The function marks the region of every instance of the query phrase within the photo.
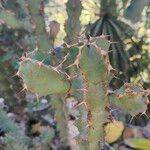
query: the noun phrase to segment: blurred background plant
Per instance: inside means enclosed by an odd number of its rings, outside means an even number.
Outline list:
[[[113,42],[110,48],[110,61],[114,68],[118,70],[118,76],[121,80],[114,79],[113,87],[116,88],[124,83],[121,81],[136,82],[142,81],[144,83],[144,87],[147,88],[149,87],[150,75],[149,77],[150,72],[149,59],[150,59],[149,44],[150,43],[149,39],[149,35],[150,29],[149,30],[150,23],[149,18],[150,8],[150,4],[149,0],[143,0],[145,1],[137,0],[121,0],[123,1],[117,0],[112,1],[106,0],[85,0],[81,1],[82,5],[82,11],[80,17],[80,23],[81,29],[79,33],[83,32],[87,32],[92,36],[100,35],[102,34],[107,35],[109,40]],[[60,2],[58,1],[52,1],[45,11],[53,17],[49,17],[49,20],[55,19],[60,23],[61,29],[55,41],[55,44],[58,45],[63,42],[63,40],[66,35],[63,29],[65,21],[67,17],[65,5],[66,0]],[[51,5],[56,6],[55,9],[57,13],[50,9],[48,9]],[[79,29],[79,23],[78,26]]]

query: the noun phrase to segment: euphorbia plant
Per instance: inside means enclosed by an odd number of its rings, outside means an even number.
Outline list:
[[[77,139],[80,149],[85,149],[95,150],[99,149],[99,142],[104,140],[105,134],[103,128],[103,124],[108,121],[110,112],[105,109],[112,105],[116,106],[129,113],[132,115],[135,115],[141,112],[145,113],[146,107],[146,97],[149,91],[144,90],[141,86],[129,84],[126,84],[118,90],[114,91],[109,90],[109,83],[114,76],[113,74],[114,70],[111,65],[109,61],[108,54],[108,50],[111,42],[107,40],[104,36],[100,36],[88,39],[82,37],[76,44],[72,45],[65,45],[64,48],[62,58],[57,61],[52,60],[48,62],[53,62],[53,64],[47,63],[44,58],[41,60],[37,59],[40,57],[33,57],[35,52],[32,54],[27,55],[27,57],[22,57],[22,62],[21,60],[18,75],[23,79],[24,87],[37,95],[41,96],[48,95],[61,95],[64,101],[68,99],[66,98],[71,95],[79,101],[76,107],[79,110],[80,114],[77,125],[79,129],[80,133],[78,140]],[[49,57],[56,60],[57,56],[53,56]],[[61,110],[56,110],[57,113]],[[58,99],[52,99],[53,101]]]

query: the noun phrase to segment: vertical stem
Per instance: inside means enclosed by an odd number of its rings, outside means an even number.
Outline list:
[[[66,4],[66,9],[68,17],[68,18],[65,25],[65,30],[67,35],[65,39],[65,41],[69,44],[71,44],[77,42],[77,37],[80,31],[80,23],[79,19],[81,12],[82,8],[81,1],[79,0],[68,0],[68,2]]]
[[[87,111],[84,105],[80,105],[82,106],[79,106],[78,111],[79,109],[80,117],[77,121],[76,125],[79,130],[80,134],[80,136],[77,140],[79,144],[80,150],[86,150],[84,149],[88,150],[89,148],[89,146],[87,138]]]
[[[63,146],[64,145],[68,145],[68,131],[67,126],[68,122],[67,117],[66,108],[60,96],[56,95],[52,96],[51,97],[51,102],[52,106],[55,110],[55,118],[57,126],[57,130],[59,131],[60,138],[61,138]]]
[[[100,0],[100,4],[101,8],[100,6],[100,11],[102,15],[105,14],[111,14],[112,16],[116,16],[117,14],[117,8],[116,10],[117,7],[116,0]]]
[[[107,118],[107,112],[105,110],[106,104],[107,106],[107,101],[105,97],[105,92],[102,86],[98,85],[90,84],[88,86],[88,91],[86,97],[86,101],[89,108],[88,122],[89,126],[88,137],[89,145],[89,149],[92,150],[99,150],[99,143],[104,140],[104,137],[103,122],[104,124]]]
[[[37,38],[37,43],[39,50],[46,51],[48,51],[51,47],[52,49],[52,43],[51,43],[48,35],[46,31],[45,24],[44,15],[43,17],[44,9],[44,2],[40,0],[27,0],[28,6],[31,16],[31,22],[33,23],[35,34]]]
[[[17,0],[17,1],[19,4],[23,12],[24,14],[25,12],[26,17],[23,17],[21,20],[23,24],[25,29],[31,33],[32,31],[33,33],[32,25],[30,21],[29,15],[29,11],[27,7],[26,0]]]
[[[81,90],[77,90],[80,89],[84,89],[84,82],[82,78],[81,77],[77,77],[71,81],[72,87],[70,91],[70,94],[73,95],[78,102],[79,104],[76,109],[78,110],[79,114],[79,118],[76,120],[75,125],[78,129],[80,134],[78,135],[80,136],[76,137],[76,144],[77,142],[79,146],[79,150],[88,150],[88,145],[89,147],[87,139],[87,110],[83,102],[83,100],[84,92]],[[68,74],[74,76],[72,75],[76,74],[76,70],[73,68],[69,68],[68,72],[70,73]]]

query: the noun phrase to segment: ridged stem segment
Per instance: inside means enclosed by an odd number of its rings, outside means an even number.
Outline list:
[[[67,109],[64,104],[63,99],[60,97],[62,96],[54,95],[52,96],[51,97],[51,102],[52,106],[55,110],[55,114],[54,116],[57,126],[57,130],[59,133],[59,135],[63,145],[68,145],[68,131],[67,126],[68,122],[67,113]]]
[[[106,112],[105,108],[107,105],[107,100],[105,94],[105,92],[102,85],[100,85],[88,84],[88,88],[86,94],[86,103],[88,107],[88,121],[89,129],[88,134],[89,150],[98,150],[100,147],[100,141],[103,141],[104,139],[104,134],[103,125],[105,122],[107,118],[107,110]]]
[[[65,40],[68,44],[72,44],[77,42],[78,40],[78,38],[77,38],[80,31],[80,22],[79,18],[81,13],[82,8],[81,1],[79,0],[68,0],[68,2],[66,4],[66,9],[68,17],[68,18],[65,25],[65,30],[67,35],[65,39]]]
[[[20,63],[19,72],[18,72],[20,76],[24,81],[24,88],[26,88],[32,92],[35,93],[40,96],[51,94],[62,93],[67,93],[70,87],[70,85],[69,81],[66,80],[64,75],[63,73],[59,73],[54,67],[42,64],[42,62],[33,60],[29,58],[24,58],[22,62]]]

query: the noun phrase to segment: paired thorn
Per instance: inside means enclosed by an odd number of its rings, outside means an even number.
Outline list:
[[[149,117],[146,113],[146,110],[140,114],[139,117],[143,116],[143,115],[147,117],[148,118],[150,118],[150,115]],[[132,122],[134,118],[138,118],[136,117],[138,116],[134,115],[129,122],[130,124]]]
[[[44,64],[42,63],[46,60],[44,58],[42,61],[38,62],[39,68]]]
[[[94,124],[90,121],[89,120],[86,126],[86,128],[90,128],[94,129],[93,125]]]
[[[79,51],[75,61],[73,61],[75,62],[64,69],[67,69],[73,66],[77,66],[78,69],[79,67],[79,63],[81,56],[83,48],[86,44],[83,45],[79,47]]]
[[[67,69],[74,66],[78,66],[76,67],[79,68],[79,60],[77,58],[74,63],[66,67],[65,69]]]
[[[77,43],[70,45],[66,43],[65,42],[65,46],[68,48],[74,47],[78,46],[78,43]]]
[[[51,68],[59,74],[60,72],[57,67],[53,67]]]
[[[143,115],[147,117],[148,118],[150,118],[146,113],[146,111],[145,111],[141,113],[139,117],[143,116]]]
[[[67,80],[72,80],[78,77],[78,74],[77,74],[73,76],[69,76],[65,71],[66,77],[67,75]]]
[[[85,102],[83,101],[84,102],[77,103],[73,108],[73,109],[77,109],[79,106],[84,105],[86,107],[87,107]]]
[[[81,89],[75,89],[78,91],[88,92],[89,91],[85,88]]]
[[[126,82],[122,80],[118,77],[114,75],[113,77],[118,80],[122,82],[123,82],[124,85],[125,83]]]
[[[116,93],[114,91],[110,89],[106,89],[106,91],[105,95],[107,96],[113,93]]]
[[[112,73],[115,72],[113,73],[118,72],[117,70],[113,68],[111,64],[108,64],[107,70],[108,68],[108,75],[111,71]]]
[[[119,42],[108,41],[111,43],[109,44],[118,44]]]
[[[110,53],[114,51],[115,50],[109,50],[108,53]]]
[[[66,61],[69,55],[69,52],[64,58],[62,61],[56,68],[62,68],[63,63]]]
[[[112,35],[106,35],[102,34],[102,35],[95,37],[91,38],[93,39],[106,38]]]
[[[28,89],[27,88],[27,87],[24,83],[23,88],[23,89],[17,93],[19,94]]]
[[[111,109],[110,112],[111,113],[120,109],[118,108],[114,109]]]

